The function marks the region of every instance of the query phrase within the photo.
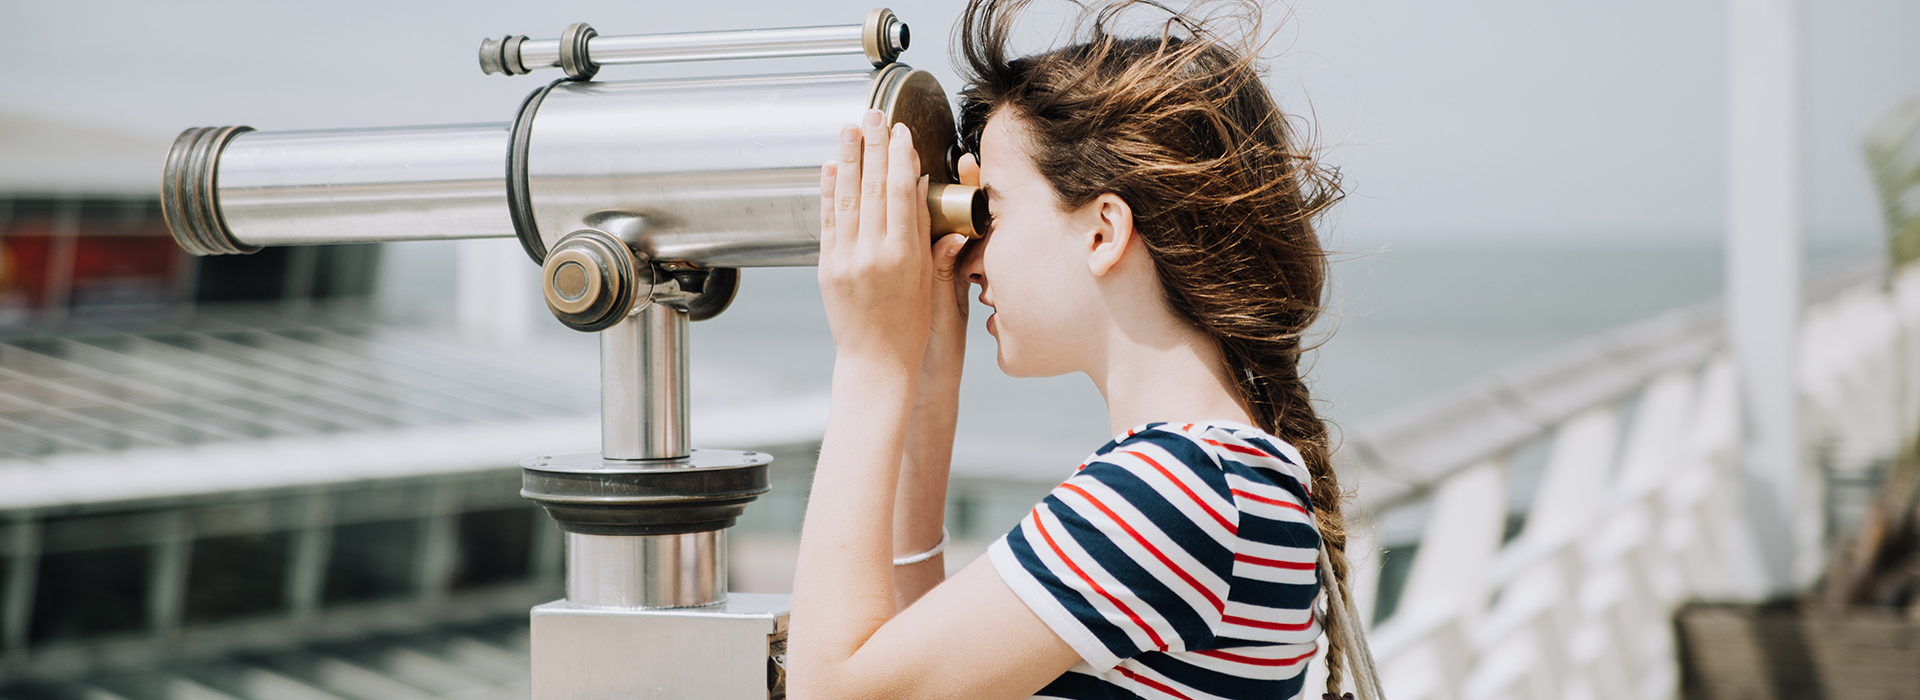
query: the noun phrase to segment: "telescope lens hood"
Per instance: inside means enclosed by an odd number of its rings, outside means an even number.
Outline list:
[[[163,217],[177,244],[193,255],[245,254],[259,251],[262,247],[243,244],[231,233],[221,212],[218,194],[218,169],[221,153],[235,136],[254,130],[246,126],[191,128],[179,135],[169,152],[164,171],[161,201]]]

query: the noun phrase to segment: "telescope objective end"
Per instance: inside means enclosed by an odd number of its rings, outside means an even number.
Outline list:
[[[163,217],[176,242],[185,250],[196,256],[251,253],[259,251],[262,247],[243,244],[232,234],[221,213],[217,185],[218,166],[222,152],[233,137],[254,130],[246,126],[190,128],[177,138],[169,152],[163,175],[161,202]]]

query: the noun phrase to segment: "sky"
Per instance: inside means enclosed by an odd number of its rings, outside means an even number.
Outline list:
[[[1714,244],[1723,220],[1726,149],[1724,0],[1521,1],[1300,0],[1271,6],[1270,82],[1286,109],[1312,123],[1323,154],[1345,174],[1350,197],[1327,227],[1337,248],[1488,242],[1507,244]],[[244,124],[265,130],[507,121],[524,95],[549,78],[482,76],[474,56],[480,38],[515,34],[551,39],[570,22],[590,21],[603,35],[850,23],[860,21],[870,5],[819,0],[692,2],[557,0],[541,3],[338,0],[328,2],[11,0],[1,4],[0,112],[145,134],[160,148],[186,126]],[[1857,146],[1863,131],[1902,100],[1920,96],[1920,44],[1909,31],[1920,24],[1920,3],[1891,0],[1803,0],[1803,141],[1807,240],[1871,246],[1883,229]],[[946,45],[959,2],[911,0],[890,5],[916,31],[904,61],[934,72],[950,90],[957,88]],[[601,80],[706,72],[773,72],[846,68],[846,59],[606,69]]]

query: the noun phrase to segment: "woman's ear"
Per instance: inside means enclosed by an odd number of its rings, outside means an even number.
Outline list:
[[[1105,275],[1121,262],[1130,246],[1134,243],[1133,216],[1129,205],[1117,195],[1112,193],[1103,193],[1083,208],[1085,216],[1076,218],[1092,227],[1085,239],[1088,246],[1090,271],[1097,277]]]

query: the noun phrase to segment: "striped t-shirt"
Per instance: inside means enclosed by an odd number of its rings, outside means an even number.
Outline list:
[[[1258,429],[1228,421],[1188,424],[1153,423],[1130,431],[1096,451],[1073,476],[1054,489],[1017,527],[990,547],[989,558],[1003,580],[1083,660],[1034,696],[1046,698],[1295,698],[1303,690],[1305,670],[1322,629],[1312,611],[1320,588],[1316,565],[1320,539],[1311,514],[1308,471],[1295,448]]]

